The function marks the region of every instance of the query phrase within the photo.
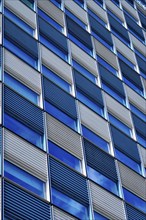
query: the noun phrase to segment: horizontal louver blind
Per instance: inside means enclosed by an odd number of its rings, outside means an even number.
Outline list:
[[[145,214],[136,209],[128,204],[126,204],[126,208],[128,220],[146,220],[146,218]]]
[[[59,47],[67,53],[68,53],[67,40],[67,38],[61,33],[52,26],[47,22],[41,18],[39,16],[39,27],[40,33],[53,43]]]
[[[88,48],[92,50],[92,46],[91,37],[89,33],[85,30],[82,28],[75,22],[70,18],[67,15],[66,17],[68,32],[68,33],[72,35],[88,47]]]
[[[90,81],[85,77],[77,71],[75,69],[74,71],[75,81],[77,89],[81,90],[84,93],[88,96],[89,96],[89,98],[94,100],[96,102],[103,106],[103,101],[101,91],[102,90],[95,85],[95,84]]]
[[[123,24],[121,24],[117,21],[108,13],[108,16],[111,28],[113,31],[118,32],[121,37],[126,40],[126,43],[127,41],[130,45],[129,35],[128,37],[128,32],[124,26],[121,25]]]
[[[75,119],[77,118],[77,114],[76,110],[75,99],[69,94],[47,79],[44,76],[44,96],[46,100],[47,101],[49,102],[60,109],[61,110],[70,116]]]
[[[54,220],[77,220],[77,218],[76,218],[61,210],[55,207],[53,207],[53,210]]]
[[[145,138],[146,136],[146,123],[134,114],[132,112],[132,116],[134,124],[136,131],[143,135]]]
[[[124,13],[126,21],[128,28],[138,35],[139,38],[143,41],[145,41],[144,36],[142,30],[142,28],[134,21],[125,13]]]
[[[104,82],[110,86],[111,87],[115,89],[121,96],[125,97],[124,89],[123,86],[122,81],[111,73],[105,68],[101,65],[99,64],[98,63],[100,74],[101,74],[101,78],[103,81]]]
[[[91,166],[91,167],[114,181],[118,181],[118,179],[116,169],[114,158],[109,155],[106,153],[102,151],[97,147],[85,139],[84,138],[84,143],[85,151],[86,155],[87,165]],[[98,146],[98,143],[97,144]]]
[[[5,129],[4,132],[4,147],[5,145],[4,152],[4,156],[6,160],[8,160],[18,166],[25,170],[31,174],[39,178],[45,182],[46,182],[48,178],[47,159],[47,155],[45,152],[41,151],[40,150],[29,143],[8,130]]]
[[[42,134],[43,132],[43,114],[42,110],[37,107],[27,100],[16,93],[12,90],[5,86],[4,91],[4,107],[5,113],[6,113],[17,119],[21,122],[38,132]]]
[[[112,139],[113,137],[114,146],[122,152],[133,159],[138,162],[140,162],[140,159],[137,146],[136,142],[121,132],[113,126],[111,124]]]
[[[64,193],[75,200],[85,205],[89,205],[87,204],[89,203],[88,198],[87,183],[85,178],[78,173],[74,171],[62,164],[56,160],[50,157],[50,164],[51,182],[52,186],[63,193]]]
[[[28,220],[43,220],[43,219],[47,220],[51,220],[51,212],[50,205],[26,192],[19,188],[14,185],[10,184],[10,183],[5,181],[4,184],[4,213],[5,217],[9,219]]]
[[[113,46],[113,44],[110,31],[102,25],[95,19],[90,15],[89,14],[89,19],[92,31],[94,32],[105,41],[110,45]]]
[[[11,41],[18,46],[27,53],[28,53],[32,56],[36,58],[38,58],[38,54],[37,41],[32,37],[16,25],[6,18],[4,20],[5,29],[4,32],[6,38]]]
[[[120,59],[119,58],[119,62],[121,70],[121,71],[123,75],[124,76],[132,82],[139,88],[143,90],[142,84],[140,79],[140,75],[126,64]]]

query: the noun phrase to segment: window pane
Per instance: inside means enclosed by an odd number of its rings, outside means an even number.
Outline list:
[[[94,220],[109,220],[107,218],[103,216],[98,213],[94,212]]]
[[[77,158],[65,150],[61,148],[52,142],[50,141],[48,141],[48,143],[49,153],[61,160],[61,161],[65,163],[74,169],[80,172],[81,172],[81,161]]]
[[[109,146],[108,142],[107,142],[103,139],[97,135],[87,128],[82,125],[82,128],[83,136],[89,140],[97,146],[104,150],[108,152],[109,150]]]
[[[4,80],[5,84],[12,88],[17,92],[24,96],[24,97],[28,99],[32,102],[36,104],[38,104],[38,94],[33,91],[23,84],[11,76],[5,72],[4,75]]]
[[[135,207],[139,209],[145,213],[146,213],[146,202],[129,191],[124,188],[123,189],[125,200],[131,204]]]
[[[18,184],[34,193],[42,197],[44,197],[44,191],[45,183],[40,180],[34,176],[23,170],[11,163],[5,160],[4,163],[4,173],[5,177],[6,177]]]
[[[15,119],[6,114],[4,114],[4,123],[5,127],[9,129],[18,135],[30,142],[38,147],[42,149],[43,147],[43,137],[39,134],[34,131],[26,126]]]
[[[66,8],[65,11],[66,15],[67,15],[71,18],[82,27],[85,29],[86,29],[87,25],[84,25],[86,24],[81,21],[81,20],[68,10]]]
[[[25,4],[30,8],[34,10],[34,0],[19,0],[21,1]]]
[[[67,115],[67,114],[64,113],[60,110],[54,106],[49,103],[50,102],[45,101],[45,110],[50,114],[59,120],[64,123],[68,126],[75,130],[77,130],[77,124],[75,120]]]
[[[107,69],[112,73],[117,76],[118,74],[117,70],[108,63],[103,59],[99,56],[97,56],[97,60],[101,65]]]
[[[88,166],[87,165],[87,169],[88,177],[94,181],[108,190],[113,193],[117,195],[118,195],[118,191],[117,184],[105,176],[98,172],[92,168]]]
[[[54,188],[52,188],[52,196],[53,204],[54,204],[59,207],[73,215],[80,219],[88,219],[88,213],[87,208],[78,202],[69,197],[62,193],[58,191]]]
[[[146,122],[146,115],[136,107],[134,105],[130,104],[131,111],[134,113],[140,118],[144,121]]]
[[[121,152],[119,150],[115,149],[116,156],[118,160],[119,160],[125,164],[132,169],[140,174],[141,174],[141,171],[140,164],[139,164],[127,156]]]

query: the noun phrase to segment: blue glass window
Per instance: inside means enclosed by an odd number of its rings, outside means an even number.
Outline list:
[[[32,27],[31,27],[26,23],[22,20],[9,10],[6,8],[4,8],[4,13],[6,17],[7,17],[14,22],[20,27],[24,30],[31,35],[35,34],[34,33],[34,31]]]
[[[71,85],[63,79],[56,74],[54,72],[43,65],[42,66],[42,71],[44,75],[52,81],[57,84],[66,91],[70,93],[71,91]]]
[[[117,70],[108,63],[103,59],[99,56],[97,54],[97,61],[103,66],[107,69],[112,73],[117,76],[118,74]]]
[[[110,0],[117,5],[118,7],[119,5],[119,0]]]
[[[111,50],[113,50],[113,46],[110,45],[98,35],[93,31],[91,32],[94,37],[106,47]]]
[[[45,20],[51,24],[58,30],[62,32],[63,31],[63,27],[54,20],[48,15],[43,11],[42,10],[38,8],[38,15],[40,16]]]
[[[86,76],[88,79],[94,83],[96,83],[96,77],[81,65],[74,60],[72,60],[73,67],[81,73],[82,73],[82,75]]]
[[[130,104],[131,111],[134,113],[140,118],[146,122],[146,115],[136,107],[134,105]]]
[[[107,8],[107,12],[114,18],[121,24],[124,25],[124,23],[118,18],[120,17],[118,17],[108,9]],[[111,1],[116,1],[114,0],[113,0]]]
[[[94,211],[94,220],[109,220],[107,218]]]
[[[66,114],[64,113],[60,110],[54,106],[49,103],[50,102],[45,101],[45,110],[54,117],[58,119],[59,120],[64,123],[71,128],[75,130],[77,130],[77,124],[75,120]]]
[[[137,136],[137,140],[140,144],[146,148],[146,137],[143,136],[143,135],[136,131]]]
[[[104,26],[106,27],[107,25],[99,16],[89,9],[88,8],[88,13],[93,17]]]
[[[134,84],[129,80],[125,77],[123,75],[123,79],[126,84],[131,88],[138,93],[143,96],[143,91]]]
[[[37,133],[33,130],[21,123],[17,120],[13,118],[6,114],[4,114],[4,123],[5,127],[9,129],[15,133],[16,134],[20,136],[28,141],[33,144],[42,149],[43,149],[43,137],[39,134]]]
[[[119,150],[115,149],[116,156],[118,160],[119,160],[135,171],[140,174],[141,174],[141,171],[140,164],[139,164],[133,160],[132,159],[121,152]]]
[[[96,3],[102,7],[103,7],[103,0],[94,0]]]
[[[61,208],[74,216],[80,219],[88,219],[88,212],[87,207],[84,206],[78,202],[69,197],[55,189],[56,188],[52,188],[52,196],[53,204],[59,207],[60,208]]]
[[[74,0],[80,7],[84,8],[84,0]]]
[[[61,8],[61,0],[50,0],[51,2],[59,8]]]
[[[84,126],[82,124],[82,130],[83,136],[89,140],[94,144],[107,152],[109,152],[109,146],[108,142],[107,142],[102,138],[98,136],[98,135],[94,133],[90,130]]]
[[[87,25],[81,21],[81,20],[68,10],[66,8],[65,11],[66,15],[67,15],[71,18],[83,28],[86,29],[87,27]]]
[[[125,200],[131,204],[135,207],[144,212],[145,214],[146,212],[146,202],[129,191],[127,189],[123,188],[123,192],[124,194]]]
[[[56,45],[58,44],[54,44],[50,41],[44,37],[40,35],[39,38],[40,42],[43,44],[52,51],[60,57],[66,61],[68,61],[68,54],[60,48]]]
[[[102,116],[104,116],[104,112],[103,107],[96,103],[86,96],[81,92],[80,91],[76,91],[77,96],[76,94],[77,99],[78,99],[94,111],[98,114]]]
[[[118,57],[132,68],[135,69],[135,65],[133,63],[120,53],[118,51],[117,53]]]
[[[34,0],[19,0],[22,2],[27,5],[27,6],[33,10],[34,10]]]
[[[92,168],[88,166],[87,165],[87,169],[88,177],[93,180],[93,181],[97,183],[109,191],[117,195],[118,195],[118,192],[117,183],[114,182],[105,176],[100,173],[101,172],[98,172]]]
[[[48,141],[48,143],[49,153],[56,157],[60,160],[68,165],[74,169],[80,172],[81,172],[81,161],[77,158],[65,150],[61,148],[52,142],[50,141]]]
[[[122,96],[115,91],[114,88],[110,87],[109,83],[108,85],[103,79],[102,82],[102,88],[109,94],[119,102],[122,104],[126,105],[125,99],[126,98]]]
[[[5,160],[4,163],[4,176],[18,184],[23,187],[38,195],[42,197],[44,197],[44,193],[45,183],[39,179],[25,171],[11,163]]]
[[[26,98],[30,100],[32,102],[36,104],[38,104],[38,98],[39,98],[37,93],[36,93],[20,82],[14,78],[10,75],[5,72],[4,75],[4,80],[5,84],[9,86],[9,87],[14,89],[14,90],[22,95]]]
[[[13,53],[17,56],[19,57],[29,64],[33,67],[37,69],[38,65],[38,60],[35,59],[31,56],[25,52],[9,41],[5,38],[4,41],[4,46]]]
[[[108,116],[109,114],[109,119],[111,123],[117,127],[125,133],[130,136],[132,135],[132,131],[131,128],[130,128],[118,119],[109,113]]]

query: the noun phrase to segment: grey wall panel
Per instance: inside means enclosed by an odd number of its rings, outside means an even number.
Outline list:
[[[10,73],[19,80],[21,81],[33,90],[40,94],[41,92],[41,75],[39,73],[24,62],[11,53],[7,50],[5,48],[4,55],[4,67],[6,72]]]
[[[92,182],[90,182],[91,192],[92,199],[93,203],[93,209],[102,214],[111,220],[126,220],[125,212],[124,207],[124,205],[121,199],[118,198]]]
[[[53,207],[54,220],[76,220],[78,219],[74,217],[59,209],[55,207]]]
[[[146,149],[142,147],[139,146],[139,148],[143,162],[143,163],[146,168]]]
[[[106,5],[109,10],[113,12],[113,14],[115,14],[120,20],[124,22],[124,16],[122,11],[119,7],[115,6],[117,5],[115,4],[111,1],[106,1]]]
[[[130,111],[114,99],[112,97],[105,93],[105,97],[106,101],[107,109],[117,117],[124,123],[128,125],[130,127],[132,127],[132,123],[130,115]]]
[[[56,55],[52,52],[42,45],[41,47],[42,55],[42,63],[48,67],[49,68],[53,70],[51,71],[54,71],[61,77],[71,84],[72,82],[72,77],[71,66],[61,59]]]
[[[96,76],[97,76],[97,65],[95,60],[81,49],[73,43],[71,41],[70,43],[72,54],[73,59],[74,59],[80,64],[88,70],[93,74]]]
[[[63,11],[62,11],[59,9],[53,4],[49,1],[39,0],[38,1],[38,6],[46,13],[51,17],[62,26],[64,26],[64,20]]]
[[[102,44],[94,38],[95,49],[97,54],[104,59],[112,66],[116,69],[118,70],[118,64],[116,55],[108,49]]]
[[[130,5],[127,1],[123,1],[121,2],[124,9],[125,8],[129,13],[131,15],[138,21],[139,17],[138,19],[138,14],[136,9]]]
[[[13,1],[9,0],[5,0],[5,6],[15,13],[17,15],[23,20],[26,22],[35,29],[36,27],[36,16],[35,12],[28,7],[20,1],[18,0]],[[25,14],[24,12],[25,10]]]
[[[18,166],[27,171],[33,175],[43,180],[43,181],[47,181],[48,177],[47,164],[47,155],[45,152],[41,151],[36,147],[35,147],[29,143],[19,137],[11,132],[5,129],[4,132],[4,150],[5,148],[4,155],[5,159],[6,159]]]
[[[146,187],[145,178],[136,173],[130,169],[126,166],[119,162],[118,162],[121,178],[122,185],[129,190],[135,194],[143,199],[146,199]]]
[[[65,3],[65,7],[70,11],[82,21],[86,24],[88,24],[87,18],[87,14],[85,10],[84,10],[77,4],[73,1],[64,0],[66,1],[63,3]]]
[[[54,142],[61,147],[74,155],[78,158],[82,160],[83,157],[82,153],[81,142],[81,138],[79,134],[75,132],[71,129],[53,117],[47,114],[47,129],[48,139],[52,140]]]
[[[110,136],[108,124],[103,118],[98,115],[81,103],[79,103],[79,107],[81,118],[81,123],[94,132],[98,135],[99,135],[109,142],[110,140]]]

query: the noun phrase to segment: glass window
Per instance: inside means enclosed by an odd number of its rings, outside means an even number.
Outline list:
[[[114,182],[105,176],[101,174],[101,173],[88,166],[87,165],[87,169],[88,177],[93,180],[93,181],[97,183],[109,191],[117,195],[118,195],[118,192],[117,183]]]
[[[43,138],[40,134],[36,133],[36,132],[25,125],[21,123],[17,120],[11,117],[5,113],[4,116],[4,123],[5,127],[9,129],[15,133],[16,134],[20,136],[28,141],[33,144],[42,149],[43,149]]]
[[[146,122],[146,115],[136,107],[132,104],[130,104],[131,111],[134,113],[140,118],[144,121]]]
[[[49,102],[45,101],[45,110],[54,117],[56,118],[71,128],[75,130],[77,130],[77,124],[75,120],[66,114],[64,113],[60,110],[51,104]]]
[[[98,34],[93,31],[91,31],[91,32],[93,36],[94,37],[106,47],[111,50],[113,50],[113,46],[112,46],[107,43],[108,42],[103,39],[98,35],[96,35]]]
[[[77,158],[65,150],[61,148],[52,142],[50,141],[48,141],[48,149],[49,153],[56,157],[60,160],[68,165],[74,169],[80,172],[81,172],[81,161]]]
[[[71,85],[63,79],[56,74],[54,72],[43,65],[42,66],[42,72],[45,76],[58,85],[63,89],[68,92],[70,93],[71,91]]]
[[[135,66],[133,63],[120,53],[118,51],[117,53],[118,57],[129,66],[133,69],[135,70],[136,67]]]
[[[63,27],[59,24],[47,14],[45,12],[38,8],[38,15],[41,17],[56,28],[58,30],[62,32],[63,31]]]
[[[7,73],[5,71],[4,76],[4,80],[5,84],[9,86],[9,87],[13,89],[17,92],[24,96],[24,97],[28,99],[32,102],[36,104],[38,104],[39,98],[38,94],[33,91],[23,84],[17,80]]]
[[[77,99],[78,99],[94,111],[98,114],[102,116],[104,116],[104,112],[103,107],[96,103],[86,96],[81,92],[77,90],[76,93],[76,95]]]
[[[94,144],[107,152],[109,152],[109,146],[108,142],[107,142],[102,138],[98,136],[98,135],[94,133],[90,130],[84,126],[82,124],[82,130],[83,136],[89,140]]]
[[[146,213],[146,202],[142,199],[137,196],[129,191],[127,189],[123,188],[124,197],[126,201],[133,205],[133,206],[137,208],[145,213]]]
[[[20,27],[24,30],[31,35],[35,34],[34,33],[34,31],[32,27],[31,27],[26,23],[22,20],[9,10],[6,8],[4,8],[4,13],[6,17],[7,17],[14,22]]]
[[[99,16],[89,9],[88,8],[88,13],[93,17],[100,23],[104,26],[106,27],[108,25],[104,22],[106,21],[101,20],[103,19],[99,17]]]
[[[33,10],[34,10],[34,0],[19,0],[22,2],[27,5],[27,6]]]
[[[4,163],[4,176],[16,183],[25,188],[38,195],[42,197],[44,197],[44,193],[45,183],[39,179],[25,171],[11,163],[5,160]]]
[[[96,3],[102,7],[103,7],[103,0],[94,0]]]
[[[94,220],[109,220],[107,218],[98,213],[94,211]]]
[[[73,67],[81,73],[91,81],[94,83],[96,83],[96,77],[81,65],[77,62],[74,60],[72,60],[72,63]]]
[[[139,88],[128,79],[127,78],[123,76],[123,79],[126,84],[131,88],[138,93],[143,96],[143,91],[141,87],[141,89]]]
[[[37,69],[38,67],[38,60],[34,59],[33,57],[28,54],[12,43],[5,38],[4,41],[4,46],[13,53],[17,56],[19,57],[29,64],[33,67]]]
[[[66,61],[68,61],[68,54],[59,47],[58,48],[57,44],[55,44],[47,39],[41,35],[39,37],[40,42],[43,44],[52,51],[60,57]]]
[[[119,0],[112,0],[112,2],[114,2],[118,7],[119,5]]]
[[[86,207],[80,203],[76,201],[64,194],[60,192],[54,188],[52,188],[52,196],[53,204],[59,207],[60,208],[61,208],[74,216],[80,219],[88,219],[88,211],[87,207]]]
[[[97,54],[97,61],[104,67],[112,73],[117,76],[118,74],[117,70],[103,59],[99,56]]]
[[[87,27],[88,26],[79,19],[79,18],[69,11],[70,10],[65,9],[65,11],[66,15],[67,15],[71,18],[83,28],[86,29]]]
[[[118,119],[109,113],[108,116],[109,114],[109,121],[114,125],[124,132],[125,133],[130,136],[132,136],[132,132],[131,128],[130,128]]]
[[[102,79],[102,86],[103,90],[104,90],[119,102],[123,105],[126,105],[125,99],[126,98],[122,96],[114,90],[115,89],[108,84]]]
[[[139,164],[132,159],[121,152],[119,150],[115,149],[116,156],[118,160],[119,160],[125,164],[132,169],[140,174],[141,174],[141,171],[140,164]]]
[[[50,0],[51,2],[59,8],[61,8],[61,0]]]
[[[136,131],[137,136],[137,140],[140,144],[146,148],[146,137],[143,136],[143,135]]]
[[[84,0],[74,0],[80,7],[84,8]]]
[[[123,20],[122,22],[119,17],[117,17],[113,12],[112,14],[111,10],[107,9],[107,12],[114,18],[121,24],[124,26]],[[111,0],[114,1],[115,3],[115,0]]]

